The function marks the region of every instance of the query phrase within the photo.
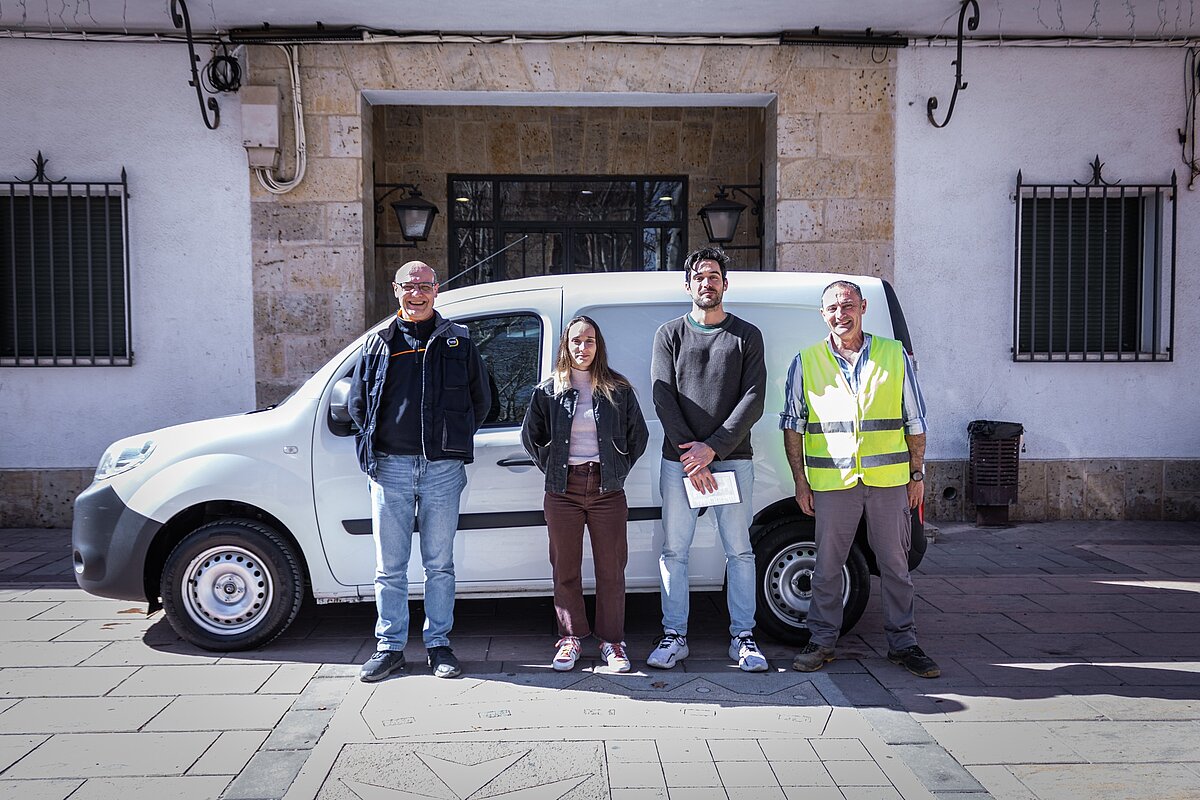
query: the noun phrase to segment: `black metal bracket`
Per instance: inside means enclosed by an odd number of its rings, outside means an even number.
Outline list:
[[[66,182],[66,177],[56,180],[52,180],[47,177],[45,170],[48,159],[44,158],[42,152],[39,150],[35,159],[31,159],[35,166],[35,173],[33,177],[27,180],[14,176],[15,182],[31,185],[36,183],[45,184],[61,184]]]
[[[220,125],[220,112],[218,104],[215,98],[210,97],[205,101],[197,67],[200,57],[196,54],[195,49],[189,14],[184,0],[171,0],[170,10],[174,27],[185,31],[190,59],[189,62],[192,78],[188,83],[195,88],[205,125],[210,130],[214,130]],[[208,111],[213,112],[211,121]]]
[[[418,190],[417,185],[410,183],[376,183],[374,187],[376,191],[382,188],[387,188],[386,192],[375,198],[374,212],[375,216],[375,248],[415,249],[419,246],[417,242],[405,242],[397,243],[380,241],[381,228],[379,222],[379,215],[385,212],[384,200],[395,192],[405,189]]]
[[[976,0],[963,0],[959,16],[957,40],[957,56],[953,63],[956,69],[955,84],[945,119],[940,123],[936,121],[934,114],[939,105],[936,97],[932,96],[927,100],[927,115],[930,122],[935,128],[946,127],[952,116],[959,91],[967,89],[967,82],[962,80],[962,62],[963,56],[964,20],[969,31],[977,30],[979,23],[979,8]],[[973,10],[969,20],[966,16],[969,7]]]
[[[1102,170],[1105,165],[1099,158],[1098,153],[1093,162],[1089,165],[1093,171],[1092,179],[1086,182],[1072,181],[1076,186],[1093,186],[1097,187],[1104,186],[1116,186],[1120,184],[1120,181],[1109,182],[1102,177]]]
[[[763,215],[764,202],[763,195],[763,187],[761,183],[755,184],[723,184],[718,186],[717,198],[722,199],[730,192],[739,193],[749,201],[751,214],[757,218],[755,230],[759,245],[724,245],[722,249],[761,249],[761,244],[765,231],[765,227]],[[758,191],[757,197],[749,193],[750,188]]]
[[[743,195],[750,203],[751,214],[757,218],[755,229],[758,244],[736,245],[730,244],[722,245],[723,250],[762,250],[765,231],[764,209],[765,195],[763,172],[763,163],[759,164],[759,182],[752,184],[724,184],[718,185],[717,197],[722,199],[729,190]],[[756,197],[746,190],[757,190],[758,194]]]

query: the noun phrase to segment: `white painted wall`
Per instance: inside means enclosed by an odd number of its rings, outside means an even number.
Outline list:
[[[247,167],[241,141],[240,110],[234,97],[221,97],[222,121],[216,132],[205,129],[189,78],[187,46],[179,44],[106,44],[0,41],[0,175],[33,176],[32,160],[39,148],[49,161],[47,174],[72,180],[113,180],[126,168],[130,190],[129,213],[131,316],[135,363],[134,367],[0,368],[0,468],[92,467],[113,439],[171,424],[250,409],[254,402],[253,324]]]
[[[913,332],[930,419],[929,457],[936,459],[967,457],[966,424],[974,418],[1012,420],[1025,424],[1027,458],[1200,457],[1200,358],[1195,343],[1200,336],[1199,195],[1181,188],[1179,200],[1174,363],[1014,363],[1011,359],[1014,268],[1015,178],[1020,169],[1026,181],[1063,182],[1090,180],[1089,162],[1098,154],[1106,164],[1104,177],[1133,183],[1166,181],[1178,169],[1182,186],[1188,181],[1176,135],[1184,116],[1183,49],[975,48],[964,52],[964,77],[969,83],[947,128],[935,130],[926,119],[926,98],[939,98],[938,120],[944,119],[954,81],[954,48],[916,48],[899,52],[897,81],[896,282]]]

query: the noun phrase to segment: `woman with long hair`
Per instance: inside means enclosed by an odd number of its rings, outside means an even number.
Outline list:
[[[624,642],[625,570],[628,556],[627,535],[628,509],[623,485],[628,473],[647,446],[648,430],[630,381],[610,367],[602,333],[595,320],[583,315],[572,318],[561,337],[553,375],[535,388],[522,427],[522,444],[545,475],[544,511],[547,522],[559,637],[552,665],[558,672],[572,669],[581,654],[581,640],[595,632],[601,655],[612,671],[627,672],[631,667]],[[583,535],[585,524],[590,537],[596,582],[595,628],[589,626],[584,603],[582,580]]]

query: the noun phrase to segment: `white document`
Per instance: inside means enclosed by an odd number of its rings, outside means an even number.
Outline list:
[[[739,503],[741,501],[735,473],[728,471],[712,472],[717,484],[717,490],[706,493],[702,493],[695,488],[688,477],[683,477],[683,482],[691,509],[703,507]]]

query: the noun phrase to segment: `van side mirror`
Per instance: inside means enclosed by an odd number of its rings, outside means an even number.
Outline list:
[[[343,437],[353,435],[356,427],[351,418],[348,408],[348,400],[352,383],[352,379],[348,376],[340,379],[335,383],[331,393],[331,398],[328,413],[328,427],[334,435]]]

